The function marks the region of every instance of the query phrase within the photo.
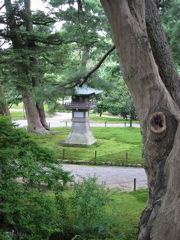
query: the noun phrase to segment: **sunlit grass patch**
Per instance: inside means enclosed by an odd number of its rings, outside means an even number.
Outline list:
[[[10,110],[11,119],[14,120],[22,120],[26,119],[26,115],[25,112],[19,111],[12,111]]]
[[[70,128],[56,128],[54,133],[50,135],[43,135],[31,134],[35,140],[42,145],[51,149],[55,150],[59,159],[78,160],[83,160],[89,162],[89,161],[104,162],[111,162],[128,164],[142,164],[141,149],[142,148],[140,130],[133,128],[93,128],[92,130],[94,135],[97,140],[96,144],[89,146],[84,147],[80,146],[60,146],[59,144],[62,140],[66,140],[68,136]]]

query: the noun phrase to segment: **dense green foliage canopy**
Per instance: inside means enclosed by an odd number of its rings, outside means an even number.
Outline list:
[[[0,81],[4,86],[7,98],[9,103],[18,103],[21,99],[21,89],[26,85],[30,88],[35,99],[47,102],[53,108],[58,106],[58,100],[66,96],[71,95],[71,90],[76,84],[81,83],[83,77],[97,64],[100,59],[112,44],[111,33],[101,6],[99,2],[94,0],[76,1],[63,0],[61,1],[54,0],[46,3],[47,8],[40,10],[32,11],[27,5],[31,3],[30,1],[17,1],[12,4],[13,9],[11,13],[16,23],[16,29],[12,30],[6,17],[8,9],[2,6],[0,20],[3,27],[0,31],[1,43],[2,48],[4,43],[10,43],[10,48],[6,49],[1,49],[1,77]],[[167,1],[157,1],[164,28],[175,58],[177,65],[179,65],[179,50],[178,46],[179,36],[179,4],[177,0],[169,0]],[[111,58],[102,65],[88,80],[88,84],[103,89],[109,100],[111,97],[112,103],[117,97],[117,87],[120,77],[118,67],[113,67],[118,65],[118,61],[113,52]],[[118,109],[109,112],[122,113],[122,105],[127,109],[131,108],[132,102],[128,92],[124,89],[119,89],[121,95],[118,99],[121,109],[115,104],[112,108]],[[41,85],[33,87],[30,82],[30,78],[40,79]],[[23,73],[19,66],[23,64],[28,68],[28,75]],[[17,47],[15,37],[20,40]],[[116,71],[116,80],[113,75],[112,71]],[[103,101],[100,101],[101,107],[105,100],[103,95]],[[113,91],[110,95],[109,88]],[[112,97],[115,93],[116,97]],[[128,116],[130,114],[128,109]]]

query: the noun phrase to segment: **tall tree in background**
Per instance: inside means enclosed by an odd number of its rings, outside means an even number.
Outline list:
[[[33,32],[33,26],[32,15],[30,5],[30,0],[24,0],[24,7],[25,7],[24,11],[25,15],[24,20],[27,33],[28,34],[34,33]],[[41,101],[36,101],[36,107],[39,118],[42,125],[46,130],[49,130],[49,127],[47,123],[45,114],[43,102]],[[40,87],[41,83],[40,82],[40,77],[43,77],[38,75],[32,76],[32,83],[33,87]],[[34,56],[30,56],[30,59],[29,57],[31,71],[33,72],[34,66],[38,65],[38,62],[36,57]],[[32,40],[27,43],[27,47],[31,49],[36,47],[35,41]],[[25,105],[27,115],[27,119],[30,119],[31,115],[28,110],[30,108]],[[27,100],[26,95],[23,94],[23,100],[25,104]],[[30,122],[29,126],[31,124]]]
[[[32,75],[33,70],[30,69],[32,65],[34,60],[31,56],[32,50],[35,46],[35,41],[30,34],[33,29],[32,26],[32,20],[30,10],[30,0],[24,0],[24,5],[20,2],[12,4],[11,0],[5,0],[4,3],[6,12],[5,21],[7,25],[7,31],[2,31],[1,35],[6,39],[11,40],[13,50],[15,55],[14,59],[16,64],[16,72],[18,72],[20,82],[17,84],[20,91],[21,91],[26,113],[28,124],[28,130],[32,132],[43,133],[47,133],[48,127],[45,121],[45,114],[42,118],[42,112],[39,113],[39,109],[37,107],[36,102],[32,95],[33,87],[33,81],[35,81]]]
[[[97,110],[102,116],[102,113],[107,111],[108,112],[114,115],[118,115],[124,118],[125,119],[130,119],[130,125],[132,128],[132,120],[137,118],[136,112],[134,106],[131,96],[127,87],[119,70],[119,63],[118,59],[116,60],[115,56],[111,55],[106,62],[101,68],[98,72],[100,76],[102,83],[103,94],[98,98],[97,106]]]
[[[4,30],[0,30],[0,35],[5,39],[12,42],[14,52],[16,56],[12,54],[13,58],[9,60],[13,67],[7,65],[14,83],[20,92],[24,92],[23,97],[25,104],[26,114],[29,121],[30,131],[36,131],[35,122],[34,116],[38,117],[43,127],[48,130],[45,118],[42,101],[39,96],[43,95],[42,99],[45,99],[49,102],[54,102],[56,106],[57,101],[60,95],[64,95],[63,89],[70,89],[76,84],[81,83],[81,78],[93,67],[93,61],[98,62],[97,55],[102,48],[102,55],[110,45],[104,36],[98,33],[107,26],[103,24],[102,9],[99,3],[89,0],[84,2],[78,1],[78,8],[76,8],[76,1],[69,1],[65,0],[60,2],[51,1],[52,6],[51,13],[57,16],[55,20],[47,16],[42,12],[32,12],[30,8],[30,1],[26,1],[11,3],[12,11],[11,18],[14,18],[14,25],[10,27],[8,24],[8,31]],[[54,34],[42,34],[42,27],[58,20],[64,23],[59,35],[58,29]],[[31,99],[35,101],[36,108],[30,110],[27,94],[31,95]],[[18,48],[15,44],[14,34],[11,34],[12,31],[16,32],[16,37],[19,37]],[[0,20],[6,25],[9,23],[4,15]],[[15,70],[20,81],[15,81]],[[58,45],[59,49],[52,48],[53,44]],[[20,68],[26,64],[26,72]],[[7,70],[5,66],[5,76],[7,81]],[[62,10],[64,5],[67,10]],[[72,56],[68,60],[67,56]],[[28,87],[28,92],[24,90]],[[38,115],[33,113],[37,111]],[[63,38],[60,38],[60,33]],[[44,67],[42,63],[44,60]]]
[[[45,114],[43,106],[43,100],[38,95],[38,100],[36,99],[35,94],[36,90],[41,87],[41,82],[45,72],[46,61],[44,67],[39,61],[43,62],[43,60],[48,48],[46,46],[49,44],[54,46],[61,45],[62,41],[59,35],[52,32],[40,32],[40,27],[50,27],[55,20],[42,12],[38,11],[32,14],[30,7],[30,0],[18,1],[13,3],[9,0],[7,0],[2,8],[1,16],[0,20],[6,27],[0,30],[0,36],[13,45],[5,52],[9,53],[9,65],[7,64],[4,68],[5,75],[4,73],[5,82],[7,81],[8,77],[12,79],[18,91],[22,93],[22,97],[24,102],[28,124],[28,130],[32,132],[44,133],[48,133],[49,128],[45,118]],[[6,13],[3,15],[3,11]]]
[[[160,9],[160,13],[163,25],[164,30],[167,37],[168,42],[172,50],[174,59],[177,65],[180,65],[180,50],[179,45],[180,33],[179,28],[180,30],[180,4],[179,0],[165,0],[167,1],[162,1],[163,4],[161,4]],[[157,2],[161,2],[160,0]]]
[[[157,65],[158,65],[159,73],[163,82],[168,89],[171,95],[176,101],[179,100],[179,77],[177,71],[176,66],[174,63],[171,51],[167,43],[167,40],[161,25],[157,7],[154,1],[145,0],[146,6],[146,21],[147,31],[150,43],[152,48],[153,54],[155,60]],[[179,107],[180,106],[180,102],[178,102]]]
[[[79,67],[76,71],[81,69],[83,74],[82,75],[94,66],[94,59],[96,64],[98,61],[98,57],[101,56],[100,52],[102,51],[102,55],[108,50],[112,44],[110,36],[110,32],[107,24],[107,20],[102,13],[103,10],[99,2],[95,0],[89,0],[83,1],[79,0],[75,1],[64,0],[60,1],[52,0],[50,2],[54,8],[51,10],[55,12],[58,19],[63,22],[62,28],[61,29],[61,33],[64,38],[75,44],[80,56]]]
[[[161,66],[161,60],[157,61],[157,57],[153,50],[154,46],[150,44],[152,38],[149,39],[147,31],[145,16],[145,1],[139,0],[130,1],[128,0],[100,0],[108,17],[113,32],[116,48],[120,58],[122,73],[130,91],[134,101],[140,121],[144,147],[143,153],[144,157],[144,166],[147,174],[149,191],[148,200],[146,208],[142,214],[140,225],[139,240],[171,240],[179,240],[180,232],[179,222],[180,220],[179,188],[180,180],[179,176],[180,168],[179,162],[180,150],[179,144],[180,138],[180,107],[179,102],[180,82],[178,78],[170,84],[164,75],[167,65]],[[166,53],[167,63],[171,64],[172,69],[175,69],[170,53]],[[158,31],[154,32],[162,41],[166,52],[166,41]],[[155,14],[156,24],[160,24]],[[149,0],[149,2],[155,6],[153,0]],[[153,15],[154,11],[149,13]]]

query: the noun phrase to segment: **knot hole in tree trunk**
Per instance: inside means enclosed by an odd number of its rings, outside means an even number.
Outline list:
[[[166,123],[165,114],[164,116],[163,112],[155,112],[151,114],[149,120],[150,124],[150,128],[153,132],[157,133],[161,133],[161,132],[165,131],[166,127]]]

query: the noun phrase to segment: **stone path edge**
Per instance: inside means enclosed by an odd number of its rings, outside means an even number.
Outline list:
[[[103,166],[114,166],[118,167],[116,166],[123,167],[132,167],[143,168],[143,164],[124,164],[112,162],[101,162],[91,161],[75,160],[62,160],[61,158],[61,162],[65,164],[70,164],[85,165]]]

